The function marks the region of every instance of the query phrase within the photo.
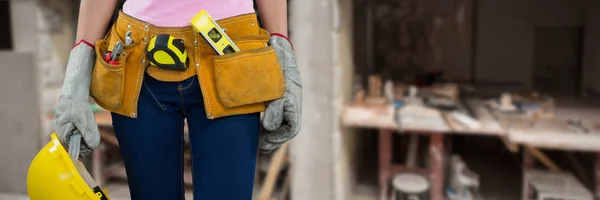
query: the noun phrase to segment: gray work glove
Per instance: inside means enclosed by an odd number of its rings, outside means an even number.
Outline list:
[[[265,111],[260,132],[260,148],[262,153],[269,153],[294,137],[300,132],[300,124],[302,105],[302,89],[300,72],[293,53],[291,44],[284,38],[277,36],[271,36],[269,43],[275,50],[284,75],[286,85],[286,89],[282,98],[273,101],[268,104]]]
[[[95,61],[95,50],[90,46],[81,42],[71,50],[64,81],[53,121],[53,127],[62,144],[67,148],[71,136],[76,129],[82,134],[83,142],[81,143],[80,154],[84,155],[89,153],[99,145],[100,139],[99,131],[92,111],[89,102],[89,93],[91,81],[92,71]]]

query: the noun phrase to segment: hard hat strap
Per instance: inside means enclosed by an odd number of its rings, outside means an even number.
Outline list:
[[[82,135],[76,130],[70,137],[69,148],[68,153],[75,165],[77,163],[80,152],[80,147]]]

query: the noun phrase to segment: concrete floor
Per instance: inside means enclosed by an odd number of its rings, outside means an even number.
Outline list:
[[[21,194],[1,194],[0,192],[0,200],[29,200],[29,197],[27,195]],[[127,198],[119,198],[111,197],[111,200],[130,200]]]
[[[111,200],[130,200],[129,195],[129,191],[127,185],[122,183],[111,183],[104,187],[108,190]],[[29,200],[29,197],[25,194],[14,194],[0,193],[0,200]],[[192,192],[190,191],[186,191],[186,195],[185,196],[186,200],[193,200]]]
[[[108,190],[111,199],[118,198],[121,200],[129,200],[129,191],[128,187],[126,183],[111,183],[104,187]],[[187,190],[185,195],[185,199],[188,200],[193,200],[193,195],[191,190]]]

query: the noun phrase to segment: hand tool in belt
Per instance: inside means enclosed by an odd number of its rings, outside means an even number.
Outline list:
[[[118,41],[113,48],[113,50],[111,51],[107,51],[104,55],[104,60],[110,64],[113,65],[119,65],[119,63],[118,58],[123,51],[123,46],[122,42]]]

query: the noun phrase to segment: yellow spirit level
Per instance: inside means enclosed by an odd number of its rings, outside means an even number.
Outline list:
[[[195,30],[201,34],[202,36],[218,55],[223,55],[240,51],[239,49],[220,27],[205,10],[201,10],[191,21],[191,23]]]

